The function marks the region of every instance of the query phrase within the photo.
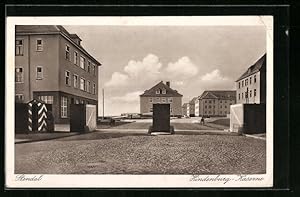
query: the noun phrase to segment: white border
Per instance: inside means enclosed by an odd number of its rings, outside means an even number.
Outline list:
[[[6,24],[6,83],[5,94],[6,92],[5,119],[6,126],[5,131],[5,175],[6,187],[13,188],[71,188],[75,187],[88,188],[149,188],[160,187],[158,188],[187,187],[191,188],[206,187],[267,187],[273,187],[273,16],[181,16],[171,17],[167,17],[6,17]],[[261,25],[266,26],[267,66],[267,112],[266,116],[267,120],[266,148],[267,156],[266,165],[267,167],[266,174],[260,175],[247,175],[247,177],[261,177],[264,181],[248,181],[244,182],[238,181],[231,181],[225,184],[221,181],[206,182],[198,181],[190,181],[192,175],[45,175],[41,181],[35,182],[24,182],[16,181],[16,176],[14,173],[14,162],[15,156],[14,145],[14,139],[15,135],[14,128],[14,77],[15,59],[14,54],[15,32],[15,25],[34,25],[32,24],[53,25],[102,25],[149,26],[163,26],[161,25],[175,26],[257,26]],[[220,178],[230,178],[235,179],[240,175],[220,175]],[[202,175],[198,178],[205,178],[207,175]],[[218,175],[208,175],[212,178]]]

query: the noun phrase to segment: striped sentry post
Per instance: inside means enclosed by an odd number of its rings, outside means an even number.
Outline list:
[[[28,103],[28,131],[32,131],[32,106],[33,104],[32,103]]]
[[[43,131],[44,128],[46,131],[47,127],[47,121],[46,123],[47,115],[47,109],[46,105],[42,103],[39,103],[37,104],[39,108],[38,109],[38,131]]]

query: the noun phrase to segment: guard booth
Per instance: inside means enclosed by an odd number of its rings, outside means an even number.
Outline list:
[[[174,130],[173,126],[170,125],[170,104],[153,104],[153,121],[152,126],[149,127],[148,133],[150,134],[153,132],[169,132],[172,134],[174,134]]]
[[[84,132],[93,131],[95,130],[97,126],[96,119],[96,105],[86,104],[71,104],[70,107],[70,131],[73,132]]]
[[[49,131],[47,130],[54,131],[50,128],[54,128],[54,123],[53,118],[51,113],[52,109],[52,105],[50,104],[46,104],[46,103],[42,101],[37,99],[33,99],[32,101],[28,102],[27,107],[28,111],[27,112],[28,120],[27,118],[28,124],[27,128],[29,132],[36,132]],[[16,116],[18,115],[17,113]],[[51,120],[52,118],[52,122]]]

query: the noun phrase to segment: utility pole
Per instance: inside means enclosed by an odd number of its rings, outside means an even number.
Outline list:
[[[103,98],[101,99],[103,99],[102,104],[103,102],[103,113],[102,118],[104,121],[104,88],[102,88],[102,94]]]

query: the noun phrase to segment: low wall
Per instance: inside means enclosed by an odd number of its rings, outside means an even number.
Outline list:
[[[230,112],[230,131],[248,134],[265,133],[266,131],[266,111],[265,104],[234,104],[236,105],[231,105]]]
[[[243,104],[235,104],[230,106],[230,131],[233,132],[242,132],[243,127],[244,123],[244,111]]]
[[[89,131],[93,131],[96,130],[97,126],[96,115],[97,114],[96,111],[96,105],[92,105],[88,104],[86,106],[86,125],[89,129]]]

